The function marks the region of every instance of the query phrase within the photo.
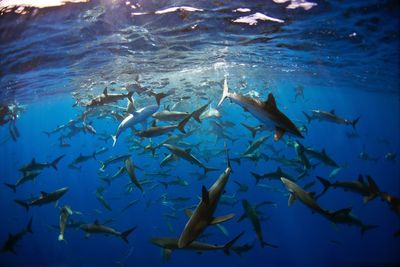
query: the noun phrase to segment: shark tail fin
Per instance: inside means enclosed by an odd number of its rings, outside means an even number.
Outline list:
[[[115,147],[117,140],[117,136],[115,135],[110,136],[112,137],[113,143],[113,147]]]
[[[48,136],[46,137],[50,137],[51,133],[46,131],[44,131],[42,132]]]
[[[230,249],[235,243],[244,233],[244,231],[242,232],[234,238],[228,242],[224,245],[223,250],[226,255],[230,255]]]
[[[379,227],[377,226],[379,225],[362,225],[361,229],[361,233],[363,236],[366,231]]]
[[[132,98],[133,94],[134,93],[130,91],[129,93],[128,91],[127,97],[131,104],[132,103],[134,102]]]
[[[307,119],[308,124],[310,124],[312,119],[310,115],[309,115],[305,112],[303,110],[303,113]]]
[[[356,129],[356,125],[358,122],[360,118],[361,117],[357,117],[357,118],[351,121],[350,124],[352,125],[353,129]]]
[[[256,128],[243,123],[240,124],[251,132],[253,138],[255,138],[257,131],[258,130],[254,129]]]
[[[221,98],[217,106],[217,109],[220,105],[221,107],[221,105],[225,99],[225,98],[229,96],[227,81],[226,77],[224,80],[223,89],[223,93]]]
[[[268,243],[264,241],[263,242],[262,240],[261,245],[262,248],[266,246],[273,248],[278,248],[278,246],[273,244]]]
[[[177,127],[179,130],[180,131],[185,134],[186,132],[184,128],[186,124],[187,124],[191,117],[191,115],[189,115],[179,123]]]
[[[138,227],[136,226],[133,227],[121,233],[121,237],[125,243],[129,243],[128,239],[126,238]]]
[[[153,95],[155,98],[158,106],[160,106],[160,101],[167,96],[168,96],[167,94],[163,93],[153,93]]]
[[[319,176],[317,176],[317,179],[321,182],[322,186],[323,184],[324,190],[319,194],[322,195],[332,186],[332,183],[328,181],[329,180],[323,178]]]
[[[262,178],[262,176],[256,173],[252,172],[250,172],[256,180],[256,184],[260,183],[259,182]]]
[[[220,169],[218,168],[213,168],[204,166],[204,174],[208,174],[206,173],[213,171],[217,171]]]
[[[14,200],[14,202],[20,205],[25,208],[28,213],[29,208],[29,204],[24,201],[20,200]]]
[[[4,184],[4,185],[13,190],[14,193],[16,193],[16,190],[17,186],[13,184],[5,183]]]
[[[31,217],[27,225],[26,230],[28,232],[32,234],[33,234],[32,227],[32,217]]]
[[[58,170],[57,166],[58,162],[65,156],[64,154],[60,156],[51,162],[50,166],[51,164],[51,168],[52,167],[56,170]]]

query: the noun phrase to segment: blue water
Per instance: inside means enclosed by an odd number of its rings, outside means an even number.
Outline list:
[[[400,262],[400,239],[393,234],[400,230],[399,215],[378,197],[365,205],[360,195],[333,188],[317,200],[322,207],[331,210],[352,207],[352,212],[366,224],[379,226],[361,235],[359,227],[333,224],[298,201],[288,208],[288,192],[280,180],[262,180],[270,189],[258,186],[250,172],[263,173],[275,171],[278,166],[295,178],[304,165],[286,166],[271,159],[280,156],[297,160],[296,151],[285,141],[296,140],[319,151],[323,149],[343,168],[331,181],[356,179],[360,174],[373,176],[381,191],[400,198],[400,159],[387,160],[385,154],[400,154],[399,81],[399,1],[311,1],[316,4],[307,10],[301,7],[288,9],[290,2],[252,1],[142,1],[93,1],[46,8],[25,8],[23,13],[5,8],[0,16],[0,106],[19,107],[18,117],[0,127],[0,183],[14,183],[23,175],[18,169],[35,158],[37,162],[49,162],[64,154],[56,169],[46,167],[35,180],[20,185],[15,193],[4,185],[0,187],[1,226],[0,241],[1,247],[10,235],[23,230],[31,217],[33,234],[26,234],[15,246],[16,253],[0,252],[0,266],[311,266],[398,266]],[[185,129],[198,129],[183,141],[193,147],[191,152],[206,165],[219,169],[198,180],[204,170],[181,159],[161,168],[159,163],[169,151],[162,146],[154,155],[143,148],[149,144],[158,145],[169,135],[141,139],[128,130],[122,133],[115,148],[111,138],[120,123],[110,115],[112,110],[122,113],[128,101],[124,99],[113,104],[103,115],[89,113],[87,119],[98,133],[94,135],[82,132],[64,140],[70,147],[60,147],[59,137],[68,135],[69,129],[49,135],[44,134],[78,117],[87,109],[82,105],[108,87],[114,93],[126,93],[134,82],[153,91],[170,93],[161,102],[160,111],[168,107],[190,112],[210,101],[214,109],[222,94],[222,81],[226,76],[230,91],[265,100],[270,91],[275,96],[278,108],[299,126],[308,127],[303,140],[286,135],[276,143],[270,130],[259,132],[254,139],[240,123],[256,126],[261,123],[238,105],[225,101],[219,109],[222,117],[204,119],[201,124],[191,119]],[[163,262],[160,248],[150,242],[151,238],[160,236],[179,237],[187,221],[183,209],[198,204],[202,185],[209,189],[226,167],[224,152],[209,158],[208,151],[222,152],[226,142],[230,158],[241,157],[249,142],[263,136],[269,137],[258,151],[269,156],[269,161],[258,154],[255,161],[241,159],[241,164],[232,161],[232,172],[225,190],[227,195],[235,195],[235,205],[218,205],[215,216],[236,213],[235,218],[222,224],[228,230],[228,237],[212,225],[207,228],[202,242],[223,245],[241,232],[246,232],[234,245],[255,244],[252,249],[239,255],[232,250],[229,257],[221,251],[174,251],[169,261]],[[129,244],[114,236],[91,235],[88,239],[80,228],[66,228],[64,242],[58,241],[60,208],[65,205],[83,214],[73,214],[70,219],[87,223],[111,221],[107,225],[121,231],[138,226],[128,238]],[[137,166],[136,175],[143,184],[144,194],[135,188],[130,192],[125,191],[130,177],[125,173],[109,185],[99,178],[104,175],[113,175],[124,163],[119,162],[106,168],[105,173],[99,173],[99,161],[128,152]],[[267,200],[277,203],[259,208],[264,218],[261,222],[264,240],[279,248],[261,247],[249,220],[236,221],[243,214],[242,199],[254,205]],[[28,212],[14,201],[40,195],[41,191],[50,192],[69,186],[69,191],[56,203],[30,208]],[[303,112],[309,113],[315,109],[329,111],[333,109],[337,115],[352,120],[361,116],[355,130],[350,126],[315,120],[308,124]],[[328,177],[334,168],[310,159],[315,168],[295,182],[301,186],[316,181],[308,191],[320,193],[323,189],[316,176]],[[233,21],[257,12],[282,21],[260,20],[254,26]],[[224,127],[224,133],[237,141],[217,139],[212,127],[214,121],[235,123],[232,127]],[[80,154],[89,155],[104,146],[106,152],[78,165],[79,171],[68,166]],[[136,108],[155,104],[154,97],[133,93]],[[155,12],[178,6],[189,6],[203,11],[178,11],[162,14]],[[103,194],[113,211],[106,210],[96,198],[96,190],[105,187]],[[162,194],[172,197],[189,197],[188,201],[181,203],[162,203]],[[189,185],[164,187],[160,182],[174,181],[177,177],[184,179]],[[234,180],[249,186],[248,192],[239,192]],[[304,95],[295,99],[295,87],[304,86]],[[362,151],[378,159],[374,161],[359,158]],[[121,212],[133,199],[139,201],[126,211]],[[167,177],[153,175],[160,170],[168,172]],[[232,12],[238,8],[249,8],[250,12]],[[166,218],[164,214],[171,214],[174,207],[176,218]],[[15,122],[19,137],[9,127]],[[358,136],[350,139],[347,134],[355,132]],[[75,125],[82,127],[81,119]],[[279,153],[270,149],[271,144]],[[100,112],[103,107],[93,109]]]

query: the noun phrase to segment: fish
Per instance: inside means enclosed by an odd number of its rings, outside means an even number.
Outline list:
[[[104,188],[100,187],[96,190],[96,197],[97,199],[107,210],[112,211],[112,209],[110,205],[108,204],[103,195]]]
[[[334,212],[325,214],[323,215],[335,224],[343,224],[352,225],[360,228],[362,236],[366,231],[379,227],[376,225],[367,225],[365,224],[351,213],[352,209],[353,208],[345,208]]]
[[[24,173],[42,170],[46,168],[50,168],[51,167],[56,170],[59,168],[57,167],[59,162],[65,155],[61,155],[52,161],[43,163],[36,162],[35,158],[33,158],[31,162],[21,167],[19,170],[20,171]]]
[[[208,110],[207,110],[201,114],[199,118],[201,119],[199,120],[204,120],[210,118],[220,118],[221,116],[220,112],[216,109],[211,107],[211,105],[210,105]]]
[[[3,245],[1,249],[1,252],[10,252],[14,254],[16,254],[15,245],[28,233],[29,233],[33,234],[32,227],[32,217],[31,217],[25,229],[22,230],[14,234],[9,233],[8,238]]]
[[[178,158],[175,154],[171,153],[169,154],[167,154],[160,163],[160,166],[164,166],[167,165],[172,162],[178,159]]]
[[[324,163],[325,165],[330,166],[337,168],[340,166],[333,160],[333,159],[328,156],[324,148],[323,150],[322,148],[321,152],[314,150],[311,148],[305,148],[304,151],[304,153],[308,154],[309,156],[318,160]]]
[[[14,200],[15,202],[23,207],[28,211],[30,206],[40,206],[54,202],[58,201],[69,189],[68,187],[64,187],[49,193],[42,191],[39,197],[36,197],[31,200],[27,201],[19,200]]]
[[[249,251],[254,248],[255,242],[253,242],[251,243],[246,244],[239,246],[234,246],[230,249],[233,251],[238,255],[241,256],[243,252],[244,253]]]
[[[261,122],[265,124],[268,127],[274,127],[275,131],[274,136],[274,141],[279,141],[285,133],[289,133],[299,138],[303,138],[303,135],[290,119],[277,108],[275,99],[271,92],[270,94],[269,92],[267,100],[263,102],[257,99],[235,93],[230,93],[228,90],[227,79],[224,80],[223,92],[222,96],[217,106],[217,107],[221,106],[224,100],[228,98],[233,102],[244,108],[245,110],[249,112]]]
[[[237,193],[238,192],[247,192],[249,188],[248,185],[241,183],[237,181],[234,181],[234,182],[238,187]]]
[[[107,159],[104,161],[99,161],[99,162],[101,166],[99,170],[100,172],[104,172],[108,165],[116,163],[121,161],[125,161],[127,159],[131,157],[131,155],[129,154],[121,154],[123,155],[112,156]]]
[[[229,179],[230,174],[232,169],[231,168],[228,155],[227,157],[227,166],[224,172],[220,176],[214,183],[208,191],[205,186],[202,186],[202,196],[200,201],[196,208],[193,212],[190,210],[186,210],[186,214],[190,217],[183,230],[179,238],[178,243],[178,248],[182,248],[186,247],[196,239],[209,225],[218,224],[226,221],[234,217],[236,214],[230,214],[223,216],[215,218],[213,215],[215,211],[218,204],[220,198]]]
[[[175,111],[166,110],[158,112],[157,112],[153,114],[152,115],[153,118],[158,120],[161,121],[180,121],[190,115],[190,113],[189,112]]]
[[[316,202],[315,197],[315,193],[313,192],[306,192],[305,190],[295,183],[287,178],[281,177],[281,180],[289,192],[290,194],[288,201],[288,205],[289,207],[293,204],[296,199],[298,199],[304,204],[308,207],[314,212],[316,212],[322,215],[326,215],[331,213],[328,210],[324,209]]]
[[[93,224],[88,224],[88,223],[80,225],[80,229],[82,229],[86,234],[86,238],[87,238],[92,234],[100,234],[111,235],[119,237],[126,243],[129,244],[128,237],[137,227],[138,226],[135,226],[125,231],[121,232],[118,231],[110,227],[108,227],[102,224],[101,225],[97,219]]]
[[[163,146],[167,148],[170,152],[174,154],[180,158],[184,159],[191,163],[196,165],[204,169],[204,173],[210,172],[211,171],[215,171],[219,170],[219,169],[207,167],[199,160],[194,156],[191,153],[191,149],[188,149],[184,150],[180,148],[170,144],[163,144]]]
[[[179,247],[178,242],[179,242],[178,238],[170,237],[156,237],[151,239],[151,243],[162,248],[163,250],[163,259],[168,261],[173,251],[173,250],[180,249],[199,251],[208,251],[223,250],[226,255],[229,255],[229,250],[235,243],[244,233],[244,231],[224,245],[214,245],[200,242],[196,241],[192,242],[187,246],[183,247]]]
[[[108,88],[105,88],[102,94],[92,99],[87,103],[85,105],[86,108],[91,108],[95,107],[100,106],[114,102],[116,102],[125,98],[126,98],[131,102],[133,102],[132,96],[134,92],[129,92],[126,94],[109,94],[108,92]]]
[[[331,187],[336,188],[341,188],[346,191],[350,191],[360,195],[364,197],[364,203],[366,203],[374,199],[378,196],[378,192],[375,190],[374,186],[375,182],[373,181],[372,180],[372,184],[370,184],[364,180],[363,176],[359,175],[357,180],[353,181],[342,181],[330,182],[330,181],[319,176],[317,176],[317,178],[321,183],[325,189],[318,195],[321,196]],[[368,180],[371,181],[372,177]]]
[[[34,182],[36,177],[41,173],[39,172],[25,172],[22,177],[17,180],[15,184],[5,183],[3,184],[13,190],[14,194],[16,191],[17,187],[24,183],[25,183],[32,180]]]
[[[267,136],[264,136],[254,141],[249,143],[249,146],[248,146],[243,154],[243,155],[247,155],[252,153],[260,147],[268,138]]]
[[[262,230],[259,218],[256,209],[247,200],[243,200],[242,203],[243,208],[245,212],[245,217],[249,219],[252,224],[253,228],[256,233],[257,237],[260,241],[261,247],[268,246],[274,248],[278,248],[278,246],[265,242],[263,238]]]
[[[123,120],[119,125],[116,131],[115,135],[112,136],[113,142],[113,147],[115,146],[118,138],[121,133],[127,129],[130,128],[139,123],[142,123],[143,127],[143,130],[146,129],[146,123],[147,119],[153,115],[159,108],[159,106],[155,105],[150,105],[137,110],[130,114],[126,117]]]
[[[308,123],[311,123],[312,120],[316,120],[323,121],[332,122],[338,124],[347,125],[351,125],[355,130],[360,117],[355,118],[357,119],[351,120],[347,119],[337,116],[334,109],[330,110],[332,111],[313,110],[311,111],[311,115],[310,115],[305,112],[303,112],[304,115],[307,119]]]
[[[267,128],[263,125],[259,125],[255,126],[248,125],[244,123],[240,123],[241,125],[251,132],[253,138],[255,138],[256,135],[258,131],[263,131]]]
[[[143,192],[144,192],[143,188],[137,178],[135,172],[135,168],[131,158],[129,158],[125,160],[125,168],[133,184],[135,184],[137,188],[138,188]]]
[[[252,176],[256,179],[256,184],[258,184],[262,179],[275,180],[280,180],[282,176],[283,177],[287,177],[285,178],[293,181],[294,179],[290,176],[288,174],[284,173],[280,167],[279,166],[275,172],[273,172],[262,174],[258,174],[254,172],[250,172]]]
[[[140,131],[135,132],[136,135],[142,137],[154,137],[166,134],[177,129],[183,133],[187,133],[186,132],[184,128],[187,123],[190,119],[192,115],[189,115],[178,124],[174,125],[158,126],[154,126],[148,129]]]
[[[80,152],[79,156],[74,159],[69,165],[70,166],[75,166],[80,163],[82,163],[91,159],[96,159],[96,151],[95,151],[90,155],[84,155],[81,153]]]
[[[61,241],[65,241],[64,236],[65,229],[68,222],[68,218],[73,214],[73,212],[70,206],[66,205],[61,208],[60,209],[60,219],[59,223],[60,233],[58,237],[58,240]]]

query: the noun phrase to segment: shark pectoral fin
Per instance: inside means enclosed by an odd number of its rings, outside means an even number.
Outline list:
[[[282,128],[277,126],[275,130],[274,136],[274,140],[277,141],[279,141],[281,139],[285,132],[285,129]]]
[[[185,209],[184,211],[187,217],[189,218],[193,215],[193,211],[190,209]]]
[[[296,199],[296,198],[295,194],[291,193],[288,200],[288,205],[289,207],[293,204]]]
[[[162,252],[163,256],[163,260],[166,261],[168,261],[170,258],[172,253],[172,249],[164,248],[163,248]]]
[[[233,213],[232,213],[222,216],[214,218],[213,219],[210,223],[212,225],[222,223],[231,219],[236,215]]]
[[[209,205],[209,193],[205,187],[206,186],[202,186],[202,201],[207,205]]]

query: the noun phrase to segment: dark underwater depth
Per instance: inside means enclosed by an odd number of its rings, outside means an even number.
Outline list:
[[[0,267],[149,266],[232,267],[273,266],[400,266],[400,176],[399,33],[400,3],[396,0],[378,1],[300,0],[228,1],[117,0],[31,1],[2,0],[0,4]]]

